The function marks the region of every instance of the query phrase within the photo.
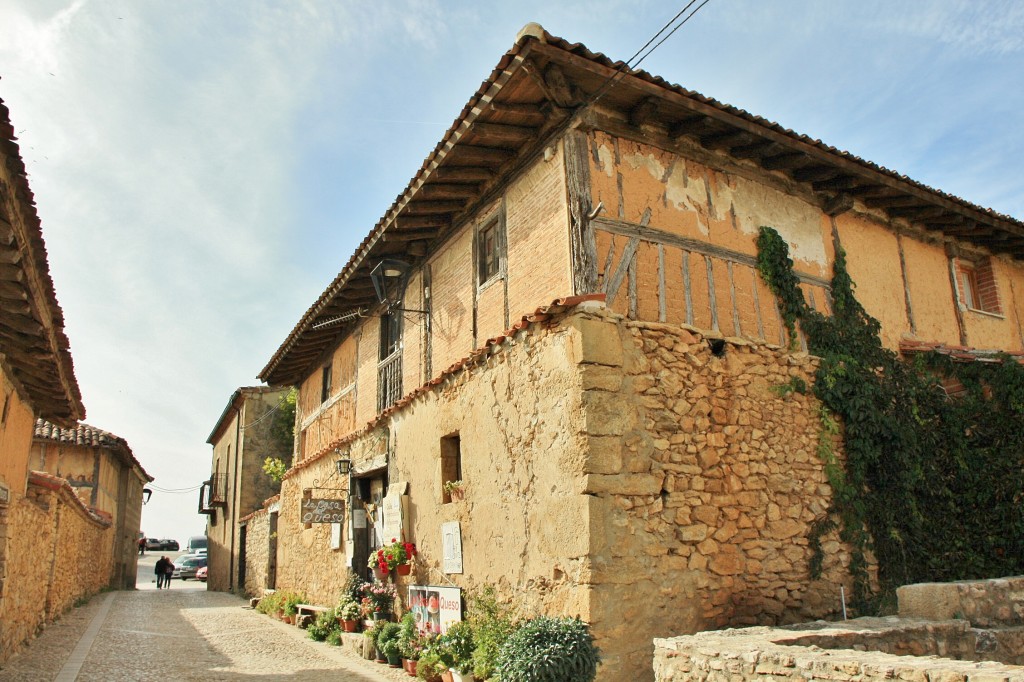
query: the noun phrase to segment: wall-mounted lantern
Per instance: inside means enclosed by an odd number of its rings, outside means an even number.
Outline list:
[[[370,271],[371,278],[378,301],[387,307],[388,312],[398,311],[427,314],[428,311],[402,308],[401,299],[405,290],[411,270],[410,264],[400,259],[384,258]]]
[[[143,505],[147,504],[151,497],[153,491],[148,488],[143,488]]]
[[[336,462],[337,473],[341,476],[346,476],[350,473],[351,469],[351,459],[344,458],[340,459]]]

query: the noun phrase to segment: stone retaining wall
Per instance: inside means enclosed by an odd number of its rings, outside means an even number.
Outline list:
[[[949,621],[938,623],[909,623],[896,618],[864,618],[842,623],[814,623],[790,629],[761,627],[701,633],[689,636],[655,640],[654,672],[657,682],[676,682],[696,680],[739,682],[745,680],[768,679],[862,681],[898,679],[919,682],[1024,682],[1024,668],[999,663],[956,660],[936,656],[965,654],[971,649],[969,627],[965,621]],[[921,653],[917,655],[896,655],[875,650],[876,648]],[[813,629],[814,634],[800,634]]]
[[[967,620],[975,627],[986,628],[1024,625],[1024,575],[997,579],[943,583],[923,583],[903,586],[897,589],[900,616],[938,620],[960,618]]]

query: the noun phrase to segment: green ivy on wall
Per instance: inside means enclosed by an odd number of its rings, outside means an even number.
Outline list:
[[[879,323],[866,312],[854,295],[855,285],[847,272],[845,253],[837,242],[832,285],[832,316],[823,315],[806,305],[785,241],[770,227],[760,228],[758,269],[779,301],[792,347],[797,341],[796,323],[806,336],[808,351],[822,359],[812,389],[824,406],[819,451],[834,491],[833,509],[812,528],[810,544],[819,549],[811,570],[821,571],[820,537],[837,526],[842,539],[853,546],[854,600],[863,612],[874,598],[868,583],[866,553],[872,550],[878,562],[883,597],[900,585],[916,582],[987,578],[1024,573],[1024,367],[1007,355],[964,364],[937,353],[923,354],[908,362],[881,344]],[[955,378],[967,389],[951,400],[939,382]],[[846,456],[841,464],[830,447],[835,434],[842,434]]]

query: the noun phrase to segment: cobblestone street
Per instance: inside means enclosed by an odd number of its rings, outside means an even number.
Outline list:
[[[204,582],[174,580],[170,590],[157,590],[152,579],[152,565],[157,557],[148,555],[140,564],[138,590],[105,593],[92,598],[88,604],[71,610],[39,636],[0,670],[0,681],[80,680],[85,681],[146,680],[350,680],[354,682],[394,682],[411,679],[403,672],[361,659],[354,651],[308,640],[304,631],[253,611],[243,599],[227,593],[207,592]]]

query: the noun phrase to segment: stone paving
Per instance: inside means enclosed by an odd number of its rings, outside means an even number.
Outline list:
[[[48,628],[0,670],[0,682],[37,682],[41,680],[115,681],[120,680],[350,680],[354,682],[394,682],[411,679],[404,672],[361,659],[354,650],[311,641],[302,630],[250,610],[246,601],[233,595],[206,591],[204,583],[176,580],[169,590],[156,590],[151,578],[153,558],[140,565],[138,590],[106,593],[96,596],[88,604],[72,610]]]

